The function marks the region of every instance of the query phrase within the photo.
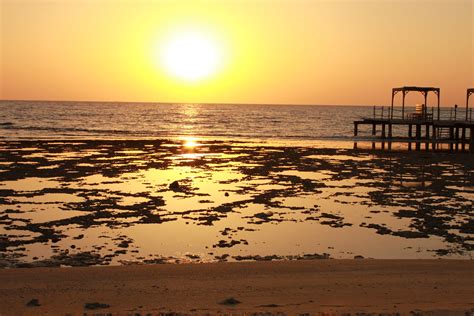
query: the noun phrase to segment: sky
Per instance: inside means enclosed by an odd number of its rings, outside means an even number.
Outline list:
[[[391,88],[406,85],[441,87],[441,105],[465,104],[466,89],[474,86],[474,68],[473,31],[474,0],[214,0],[155,0],[0,0],[0,99],[39,100],[80,100],[158,102],[288,104],[385,105],[390,104]],[[212,58],[218,60],[203,78],[189,80],[176,76],[171,68],[186,65],[181,58],[170,61],[163,57],[165,51],[171,52],[171,58],[180,54],[180,46],[170,51],[171,44],[182,41],[184,34],[195,34],[209,44]],[[206,49],[185,46],[184,51],[196,66],[208,67],[199,54],[206,54]],[[406,104],[422,102],[421,94],[409,94]],[[430,96],[429,103],[435,103],[435,98]]]

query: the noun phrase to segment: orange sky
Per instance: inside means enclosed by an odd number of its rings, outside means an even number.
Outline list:
[[[472,0],[320,0],[231,0],[221,1],[177,0],[162,1],[128,0],[1,0],[0,99],[79,100],[178,102],[325,104],[389,104],[391,87],[406,85],[440,86],[443,105],[464,104],[466,88],[474,86],[473,16],[474,5]],[[212,39],[223,55],[221,65],[214,75],[203,80],[188,82],[171,76],[160,67],[157,52],[168,37],[182,29],[199,31]],[[420,102],[423,98],[415,94],[408,98],[408,103]]]

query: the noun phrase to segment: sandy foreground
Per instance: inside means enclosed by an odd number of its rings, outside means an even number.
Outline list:
[[[252,313],[256,312],[285,313],[312,313],[325,312],[338,314],[347,312],[394,313],[426,312],[462,314],[471,314],[474,310],[474,264],[472,260],[309,260],[301,261],[220,263],[200,264],[115,266],[103,267],[8,269],[0,270],[0,314],[100,314],[136,314],[176,312],[188,314]],[[40,306],[27,306],[32,299],[37,299]],[[87,303],[100,303],[92,306],[98,309],[85,308]]]

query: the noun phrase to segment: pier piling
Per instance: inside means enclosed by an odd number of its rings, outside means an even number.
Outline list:
[[[474,126],[471,126],[470,131],[470,140],[469,149],[470,153],[474,153]]]
[[[420,124],[416,124],[416,136],[415,136],[417,141],[416,142],[416,149],[418,152],[421,148],[421,141],[420,143],[421,137],[421,126]]]

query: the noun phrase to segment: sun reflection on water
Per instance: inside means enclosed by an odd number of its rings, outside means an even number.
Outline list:
[[[197,138],[195,137],[184,137],[182,138],[183,142],[183,146],[187,149],[192,149],[200,145]]]

